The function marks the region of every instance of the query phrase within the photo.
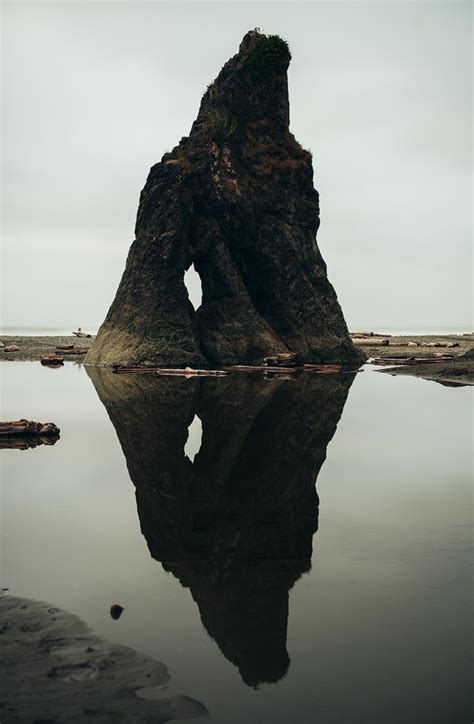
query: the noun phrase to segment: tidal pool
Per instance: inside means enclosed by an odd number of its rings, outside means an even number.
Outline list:
[[[71,364],[59,369],[44,369],[37,363],[2,363],[2,419],[54,420],[62,432],[55,446],[1,451],[1,585],[12,594],[46,601],[77,614],[99,634],[150,655],[168,666],[172,680],[165,694],[186,694],[203,703],[217,724],[468,724],[472,721],[469,668],[471,649],[472,588],[470,584],[472,391],[406,377],[394,378],[367,368],[355,376],[307,376],[297,380],[261,380],[250,376],[219,379],[159,379],[149,375],[116,375]],[[118,619],[109,614],[113,603],[125,608]]]

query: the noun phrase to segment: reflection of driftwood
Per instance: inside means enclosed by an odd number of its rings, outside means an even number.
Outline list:
[[[42,445],[53,446],[59,439],[59,435],[54,436],[52,435],[29,435],[21,436],[17,435],[12,437],[0,436],[0,450],[5,449],[25,450],[35,448]]]
[[[389,345],[389,340],[385,338],[354,338],[353,343],[358,346],[368,346],[372,347],[375,346],[385,346]]]
[[[48,356],[42,357],[40,361],[43,366],[50,366],[55,367],[64,365],[63,364],[63,357],[56,355],[52,356]]]
[[[167,376],[184,376],[188,377],[197,376],[215,377],[226,376],[228,372],[221,370],[204,370],[188,368],[181,369],[167,368],[159,368],[157,371],[158,375]]]

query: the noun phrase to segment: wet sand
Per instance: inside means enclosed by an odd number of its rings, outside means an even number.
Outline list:
[[[18,351],[10,352],[6,352],[4,347],[0,347],[0,360],[17,361],[39,361],[42,357],[61,353],[60,351],[56,352],[57,345],[74,345],[75,348],[82,349],[89,349],[95,337],[87,338],[78,338],[73,335],[63,336],[10,336],[6,335],[0,337],[0,341],[3,342],[4,346],[15,345],[19,347]],[[65,356],[65,361],[75,361],[84,359],[85,354]]]
[[[165,697],[162,692],[170,677],[166,666],[150,657],[125,646],[111,644],[106,638],[97,635],[77,616],[44,602],[0,594],[0,641],[2,649],[0,664],[0,721],[6,724],[30,724],[34,722],[63,722],[78,723],[92,721],[103,724],[113,721],[160,722],[206,716],[208,711],[201,703],[185,696]]]

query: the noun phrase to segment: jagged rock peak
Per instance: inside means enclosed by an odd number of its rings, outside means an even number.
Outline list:
[[[290,132],[287,70],[291,57],[287,43],[278,36],[251,31],[244,36],[238,52],[225,65],[204,94],[189,136],[184,138],[152,168],[140,197],[134,240],[117,294],[85,362],[90,364],[121,365],[211,366],[259,361],[266,356],[295,351],[306,362],[358,362],[362,357],[352,344],[315,238],[319,225],[319,196],[313,186],[312,154],[302,148]],[[203,296],[200,308],[193,310],[184,282],[184,273],[193,263],[202,280]]]
[[[208,115],[214,113],[221,115],[223,123],[225,116],[233,135],[241,139],[248,124],[257,121],[270,121],[274,130],[288,131],[289,121],[289,109],[287,71],[291,57],[288,44],[277,35],[266,36],[256,31],[249,31],[244,37],[239,48],[239,52],[226,63],[215,81],[209,85],[203,97],[197,121],[193,126],[193,130],[202,126],[213,132],[215,120]]]

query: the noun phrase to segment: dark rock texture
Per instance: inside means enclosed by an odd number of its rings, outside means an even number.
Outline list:
[[[334,289],[327,279],[326,268],[316,241],[319,219],[319,195],[314,188],[311,154],[301,147],[290,132],[287,69],[291,57],[286,43],[276,36],[266,36],[253,31],[246,34],[236,55],[229,60],[205,93],[190,135],[152,167],[140,198],[134,240],[129,252],[126,268],[113,303],[86,359],[86,364],[113,365],[209,366],[256,362],[266,356],[290,351],[298,353],[304,362],[360,362],[365,356],[353,347]],[[193,263],[202,280],[202,304],[196,312],[189,301],[183,274]]]
[[[102,369],[87,370],[116,430],[136,492],[137,507],[142,530],[152,556],[189,588],[198,606],[204,626],[228,660],[237,666],[244,682],[251,686],[277,681],[286,674],[290,661],[286,647],[289,589],[311,565],[313,535],[318,526],[318,500],[315,483],[344,406],[353,375],[302,375],[296,379],[258,379],[253,374],[223,378],[160,378],[154,375],[117,375]],[[193,462],[184,454],[188,428],[196,414],[202,422],[202,445]]]
[[[83,724],[90,721],[99,724],[151,724],[207,716],[207,711],[202,704],[186,696],[162,697],[152,701],[139,697],[142,692],[169,682],[168,669],[161,663],[128,647],[111,644],[108,640],[93,633],[83,621],[68,612],[40,601],[9,596],[0,596],[0,721],[4,724]]]

